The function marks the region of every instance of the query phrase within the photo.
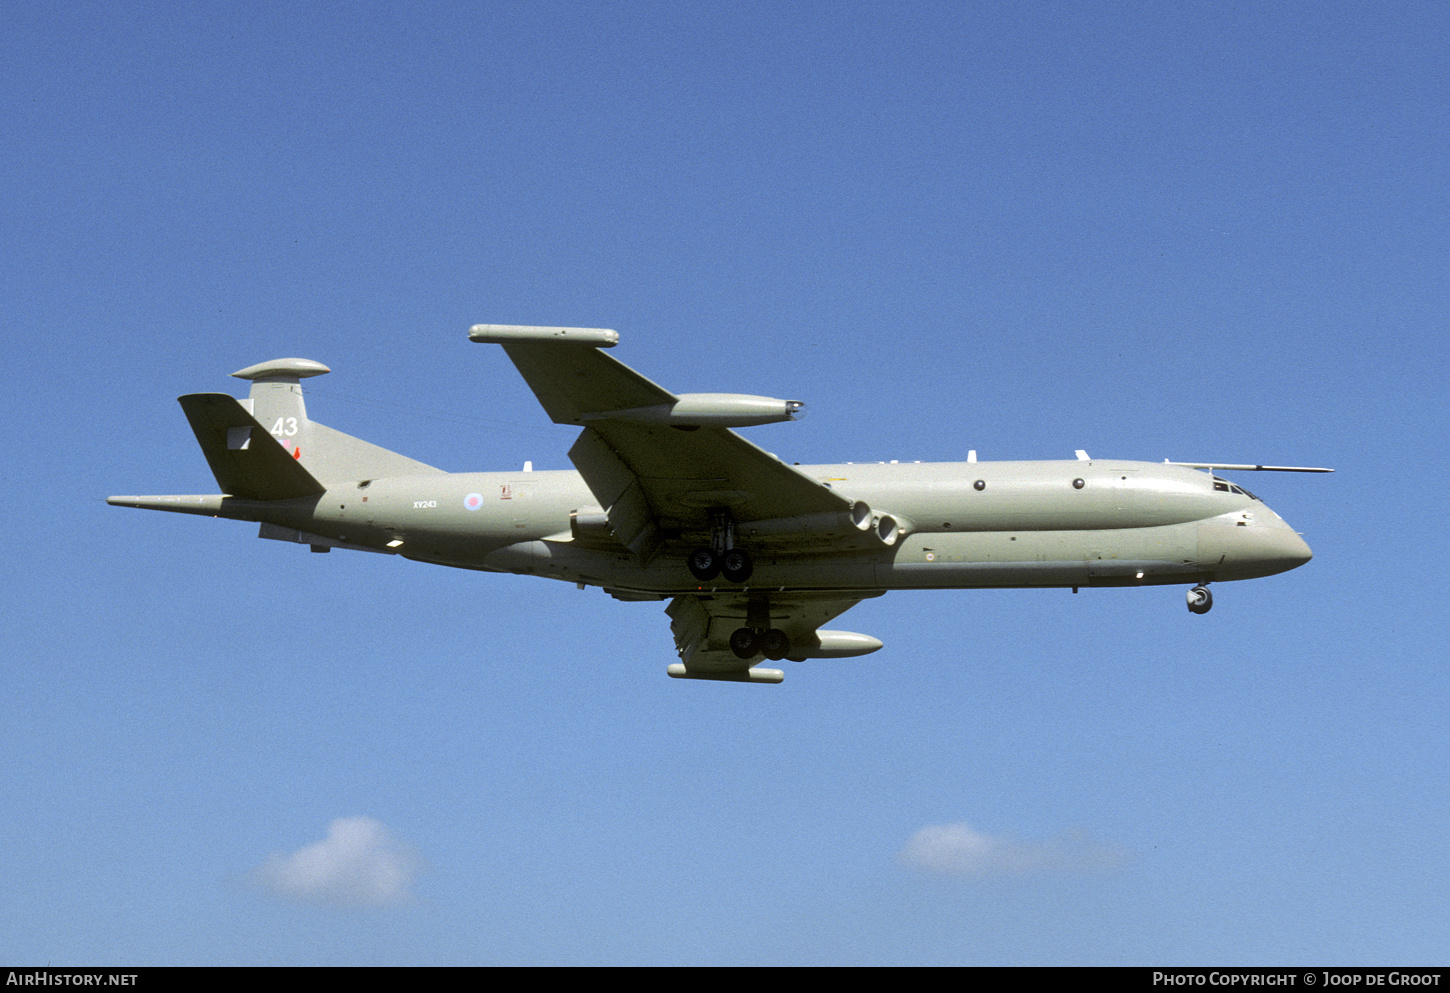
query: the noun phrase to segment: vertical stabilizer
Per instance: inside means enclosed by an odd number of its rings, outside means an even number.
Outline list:
[[[307,417],[300,379],[330,373],[329,367],[315,361],[297,358],[287,358],[257,364],[232,373],[233,377],[251,381],[251,390],[244,404],[255,419],[290,451],[300,446],[307,435]]]
[[[265,428],[246,411],[246,404],[227,394],[188,394],[178,399],[218,483],[225,494],[243,499],[268,501],[317,496],[325,491],[325,487],[267,433]]]
[[[330,372],[329,367],[313,360],[297,358],[284,358],[257,364],[230,374],[251,381],[250,395],[242,404],[257,422],[318,480],[328,483],[365,479],[441,473],[438,469],[312,421],[307,416],[301,380]]]

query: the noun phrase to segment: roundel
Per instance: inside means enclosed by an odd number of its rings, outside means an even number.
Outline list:
[[[465,497],[464,502],[465,509],[469,511],[476,511],[483,505],[483,498],[481,494],[476,492],[472,492]]]

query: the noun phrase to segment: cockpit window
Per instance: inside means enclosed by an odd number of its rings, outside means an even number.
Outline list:
[[[1228,481],[1216,476],[1212,476],[1215,492],[1230,492],[1234,494],[1243,495],[1253,500],[1257,501],[1261,500],[1257,496],[1235,484],[1228,483]]]

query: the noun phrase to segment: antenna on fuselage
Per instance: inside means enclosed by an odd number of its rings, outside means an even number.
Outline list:
[[[1269,471],[1327,473],[1336,471],[1330,468],[1278,466],[1241,464],[1181,462],[1172,461],[1165,459],[1164,464],[1211,471],[1221,469],[1229,471]]]

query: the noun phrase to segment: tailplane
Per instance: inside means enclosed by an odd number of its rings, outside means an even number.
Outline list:
[[[289,358],[253,365],[232,375],[251,382],[250,396],[242,400],[225,393],[191,393],[178,399],[222,492],[218,494],[193,496],[109,496],[109,504],[166,511],[257,520],[258,509],[237,506],[236,501],[278,501],[316,499],[336,484],[390,477],[441,474],[445,472],[312,421],[307,417],[300,380],[331,371],[323,364],[305,359]],[[326,548],[340,543],[319,537],[312,544]],[[273,525],[263,524],[262,537],[276,537],[266,530]]]

